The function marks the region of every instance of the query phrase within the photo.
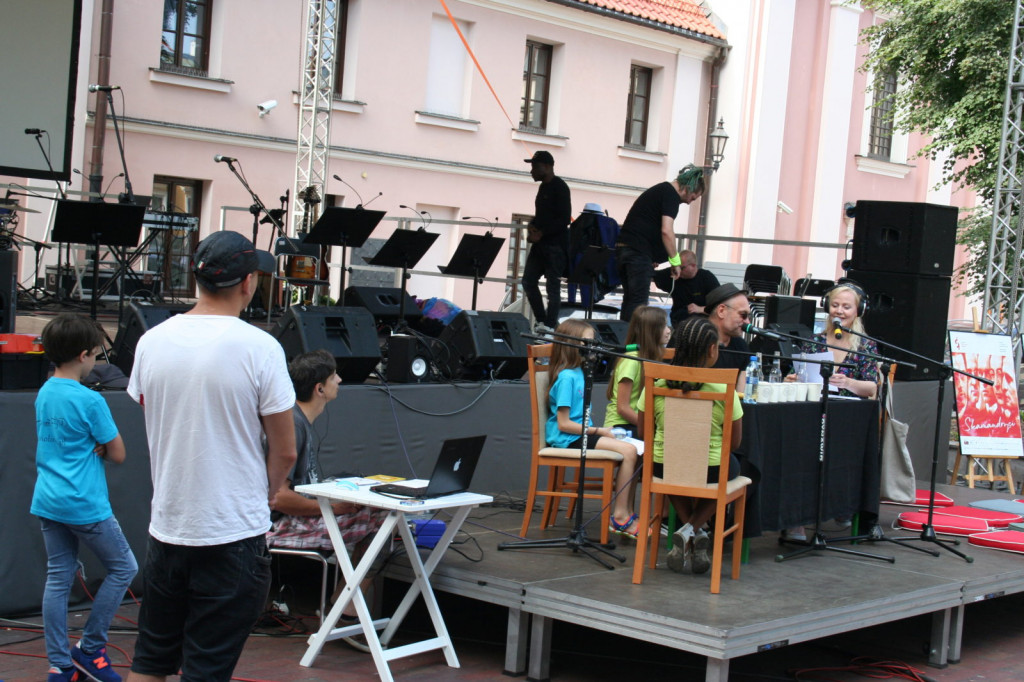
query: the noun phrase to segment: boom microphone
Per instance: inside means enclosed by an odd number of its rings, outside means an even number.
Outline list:
[[[28,128],[23,131],[27,135],[39,135],[47,131],[36,128]]]
[[[843,329],[841,325],[841,321],[838,317],[834,317],[831,321],[833,328],[833,335],[837,340],[842,338],[843,333]]]
[[[110,91],[121,89],[120,86],[112,85],[107,85],[91,84],[87,87],[89,92],[112,92]]]
[[[224,162],[230,163],[238,161],[237,158],[225,156],[219,154],[214,156],[214,161],[219,163]]]
[[[775,332],[774,332],[756,327],[749,323],[747,323],[740,328],[745,332],[777,341],[789,341]]]

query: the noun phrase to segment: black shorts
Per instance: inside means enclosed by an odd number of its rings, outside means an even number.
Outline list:
[[[587,449],[589,450],[597,448],[597,443],[601,436],[594,434],[589,434],[587,437]],[[569,449],[581,449],[583,437],[581,436],[565,447]]]
[[[271,582],[271,561],[264,534],[233,542],[210,546],[187,546],[166,544],[150,537],[144,576],[143,598],[139,616],[138,637],[131,669],[136,673],[160,676],[176,675],[181,669],[183,681],[229,681],[248,636],[265,606]]]

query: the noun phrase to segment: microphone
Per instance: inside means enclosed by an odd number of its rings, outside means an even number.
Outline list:
[[[87,87],[89,92],[112,92],[110,91],[121,89],[120,86],[108,85],[91,84]]]
[[[420,230],[425,232],[426,228],[426,223],[424,219],[423,220],[423,216],[429,213],[426,211],[418,211],[410,206],[404,205],[400,205],[400,208],[407,209],[412,211],[417,214],[421,221],[422,222]]]
[[[359,201],[357,208],[361,208],[363,205],[363,201],[361,196],[357,190],[352,186],[336,174],[331,176],[349,188],[356,194]]]
[[[759,328],[749,323],[747,323],[740,328],[745,332],[777,341],[790,341],[787,339],[774,332]]]
[[[41,129],[35,128],[26,128],[23,132],[27,135],[39,135],[47,131]]]
[[[841,321],[838,317],[834,317],[831,321],[833,328],[833,334],[836,340],[841,339],[844,331],[841,325]]]
[[[237,162],[239,159],[218,154],[213,157],[215,162],[219,163],[222,162],[230,163]]]

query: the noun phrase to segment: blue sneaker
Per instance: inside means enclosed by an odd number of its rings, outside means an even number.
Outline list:
[[[78,670],[76,670],[73,666],[65,670],[54,666],[49,669],[48,673],[47,682],[76,682],[80,679]]]
[[[113,670],[113,666],[106,652],[106,647],[102,647],[92,654],[85,653],[80,647],[80,643],[71,649],[71,655],[74,666],[82,673],[76,680],[91,680],[97,682],[122,682],[121,676]]]

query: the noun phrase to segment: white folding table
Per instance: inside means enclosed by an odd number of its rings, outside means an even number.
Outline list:
[[[392,681],[388,661],[441,648],[449,667],[460,666],[429,581],[430,576],[472,509],[493,499],[489,496],[472,493],[461,493],[423,501],[392,498],[372,492],[364,485],[355,490],[334,481],[295,487],[297,492],[316,497],[326,524],[346,585],[317,632],[310,637],[307,650],[299,664],[310,668],[327,641],[360,634],[364,634],[382,681]],[[388,544],[396,528],[405,545],[414,580],[392,617],[373,620],[360,587],[375,559]],[[352,566],[331,503],[345,502],[387,510],[388,515],[356,567]],[[453,514],[444,533],[425,561],[420,558],[405,513],[417,514],[449,509]],[[416,598],[422,595],[435,630],[435,637],[385,650]],[[342,627],[335,627],[349,601],[354,601],[359,623]]]

